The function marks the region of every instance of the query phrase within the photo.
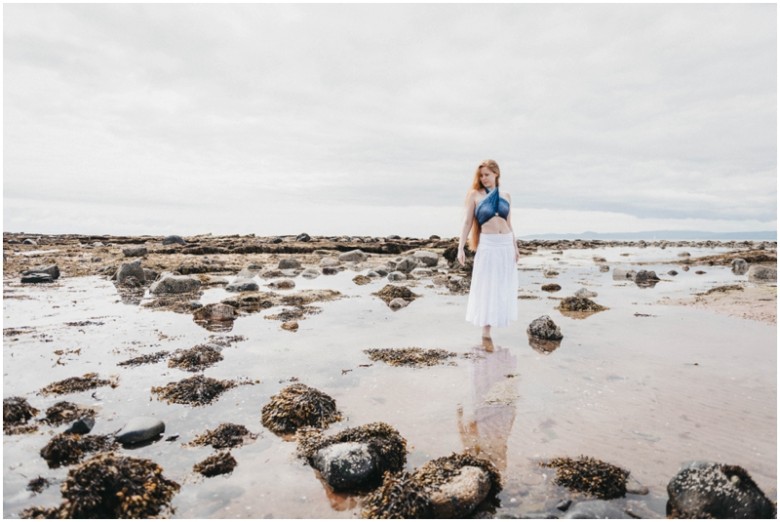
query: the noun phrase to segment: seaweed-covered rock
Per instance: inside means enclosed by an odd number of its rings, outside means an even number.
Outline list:
[[[97,373],[87,373],[80,377],[72,377],[50,384],[39,391],[40,395],[57,395],[84,391],[107,385],[112,387],[116,387],[117,383],[115,379],[109,380],[99,378]]]
[[[542,466],[556,468],[556,474],[555,483],[575,491],[582,492],[606,500],[626,496],[626,481],[630,472],[619,467],[590,457],[581,456],[575,460],[567,457],[553,459],[549,461],[540,463]]]
[[[160,435],[165,431],[165,426],[164,422],[153,417],[144,416],[142,417],[135,417],[128,421],[122,429],[115,435],[115,439],[122,444],[136,444],[154,439]]]
[[[109,436],[103,435],[89,435],[83,436],[76,434],[69,434],[63,433],[54,436],[40,451],[40,454],[46,461],[50,468],[56,468],[65,465],[70,465],[81,461],[85,454],[110,450],[116,446]]]
[[[319,429],[306,428],[299,430],[299,453],[306,458],[314,468],[319,470],[326,481],[335,489],[367,488],[375,486],[385,471],[397,472],[402,469],[406,460],[406,442],[395,429],[385,423],[379,422],[347,429],[333,436],[324,437]]]
[[[216,449],[234,448],[243,445],[246,441],[255,439],[257,435],[250,433],[245,426],[229,423],[223,423],[213,430],[209,430],[196,438],[189,444],[198,446],[209,445]]]
[[[679,471],[667,486],[668,496],[667,515],[678,518],[776,518],[776,507],[757,486],[746,470],[738,466],[695,461]]]
[[[654,271],[641,270],[634,275],[634,280],[637,286],[644,287],[651,287],[658,283],[660,279]]]
[[[224,359],[219,350],[209,345],[198,345],[192,348],[184,350],[178,350],[172,355],[168,361],[168,367],[181,369],[190,372],[199,372],[215,364]]]
[[[393,473],[387,472],[384,476],[381,486],[367,497],[361,514],[362,518],[377,519],[427,519],[433,517],[433,509],[429,494],[411,474],[405,472]]]
[[[59,401],[47,409],[44,421],[49,425],[56,426],[84,417],[94,417],[96,414],[95,410],[88,408],[82,408],[75,404],[67,401]]]
[[[527,329],[527,334],[532,337],[544,340],[553,340],[560,341],[563,337],[560,328],[549,316],[544,315],[532,321]]]
[[[50,486],[49,480],[41,476],[39,476],[30,480],[27,485],[26,489],[35,493],[40,493],[46,488]]]
[[[236,307],[230,304],[224,303],[212,303],[196,309],[193,313],[193,318],[194,322],[210,331],[228,331],[232,329],[233,323],[236,317]]]
[[[415,367],[432,366],[444,363],[447,359],[457,357],[456,353],[447,351],[442,349],[426,349],[415,347],[408,348],[399,348],[369,349],[363,350],[372,361],[381,361],[394,366],[408,366]]]
[[[58,508],[31,508],[20,513],[25,518],[34,518],[43,514],[45,518],[149,518],[168,515],[172,512],[170,502],[173,496],[180,488],[179,484],[165,478],[159,465],[149,460],[122,456],[109,453],[98,455],[71,470],[61,488],[64,500]]]
[[[607,308],[596,303],[590,299],[581,297],[571,296],[561,300],[557,309],[564,312],[588,314],[595,313],[600,311],[607,310]]]
[[[541,290],[543,291],[550,292],[555,292],[560,291],[562,287],[559,284],[555,283],[548,283],[550,284],[545,284],[541,286]]]
[[[35,427],[30,427],[26,430],[15,430],[15,428],[26,425],[28,421],[38,414],[39,410],[33,408],[23,397],[10,397],[3,400],[3,423],[4,433],[9,434],[21,431],[34,431]]]
[[[200,375],[199,375],[176,382],[172,382],[162,387],[154,387],[150,390],[161,399],[172,403],[187,404],[198,406],[209,404],[215,400],[225,391],[238,385],[235,381],[223,381]]]
[[[231,455],[229,451],[224,451],[211,456],[193,466],[194,471],[201,474],[206,477],[211,477],[232,472],[237,465],[235,458]]]
[[[335,400],[326,394],[301,383],[296,383],[283,389],[277,394],[271,397],[270,401],[262,409],[262,424],[276,434],[287,434],[296,432],[300,428],[306,426],[325,428],[331,423],[341,419],[341,413],[337,410]]]
[[[409,302],[421,296],[413,293],[408,287],[395,285],[387,285],[374,295],[377,296],[388,304],[394,299],[399,297]]]

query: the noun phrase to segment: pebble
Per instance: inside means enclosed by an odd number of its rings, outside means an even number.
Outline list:
[[[122,444],[133,444],[150,440],[156,437],[165,431],[165,424],[161,421],[152,417],[136,417],[128,421],[124,427],[115,435],[115,439]]]

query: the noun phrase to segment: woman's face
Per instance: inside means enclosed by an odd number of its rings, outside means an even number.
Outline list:
[[[495,187],[496,183],[497,175],[487,167],[480,167],[480,180],[483,186],[491,189]]]

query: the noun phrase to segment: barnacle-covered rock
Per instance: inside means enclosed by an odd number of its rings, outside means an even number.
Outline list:
[[[149,460],[121,456],[110,453],[102,453],[71,470],[61,488],[64,500],[60,506],[55,508],[44,508],[36,507],[25,510],[20,514],[24,518],[148,518],[169,515],[172,511],[170,503],[173,496],[180,488],[179,484],[165,478],[159,465]]]
[[[326,394],[301,383],[296,383],[283,389],[277,394],[271,397],[270,401],[262,409],[262,424],[277,435],[294,433],[300,428],[306,426],[325,428],[331,423],[341,419],[341,414],[337,410],[335,400]]]
[[[581,456],[576,459],[565,457],[552,459],[541,463],[542,466],[556,468],[556,474],[555,483],[574,491],[582,492],[604,500],[623,497],[626,493],[626,481],[630,472],[619,467],[590,457]]]
[[[406,440],[393,428],[384,422],[378,422],[347,429],[333,436],[324,437],[318,429],[304,428],[298,432],[299,440],[299,453],[309,460],[310,464],[319,470],[325,480],[335,489],[367,488],[376,486],[385,471],[396,472],[402,469],[406,460]]]

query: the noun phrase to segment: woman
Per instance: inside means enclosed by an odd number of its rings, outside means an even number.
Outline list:
[[[476,253],[474,262],[466,316],[466,320],[483,328],[482,337],[486,348],[492,349],[491,326],[502,327],[517,319],[517,292],[518,284],[516,264],[519,259],[519,253],[511,223],[511,198],[509,194],[499,190],[500,168],[494,160],[486,160],[479,165],[475,174],[472,186],[466,197],[466,214],[458,248],[457,258],[461,266],[465,264],[465,243],[470,230],[469,248]]]

